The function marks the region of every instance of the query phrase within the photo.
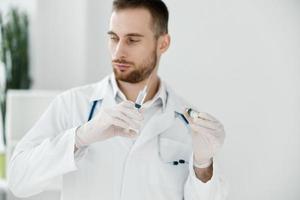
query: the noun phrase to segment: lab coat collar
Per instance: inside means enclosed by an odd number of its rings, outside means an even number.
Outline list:
[[[119,91],[119,95],[120,95],[122,99],[126,99],[126,98],[122,91],[120,90],[116,81],[114,73],[112,73],[109,77],[110,84],[112,85],[113,95],[115,99]]]
[[[160,100],[162,103],[162,107],[163,111],[165,111],[166,105],[166,97],[167,95],[165,83],[160,78],[160,84],[159,89],[155,96],[149,101],[153,101],[148,105],[151,106],[155,101]],[[113,73],[109,76],[109,80],[112,87],[114,99],[117,95],[121,95],[120,96],[123,100],[126,99],[126,98],[122,91],[120,90],[116,81],[114,73]]]
[[[111,93],[111,94],[114,98],[116,94],[116,90],[114,88],[113,84],[110,84],[110,81],[113,76],[114,79],[114,74],[107,76],[101,81],[97,83],[96,84],[95,88],[89,100],[89,102],[91,102],[99,100],[103,100],[106,95],[107,97],[107,93]],[[175,94],[167,84],[162,80],[161,81],[161,85],[159,90],[161,90],[159,95],[163,102],[163,111],[166,111],[168,104],[170,104],[169,106],[174,104],[174,108],[176,108],[175,103],[177,106],[177,112],[181,112],[184,110],[182,109],[181,109],[179,104],[176,104],[176,103],[173,98],[177,98]],[[111,91],[111,92],[108,91],[112,90]]]
[[[108,84],[109,76],[106,76],[103,80],[97,83],[96,84],[94,91],[93,91],[91,96],[89,100],[89,102],[98,101],[98,100],[102,100],[106,94],[108,89]]]

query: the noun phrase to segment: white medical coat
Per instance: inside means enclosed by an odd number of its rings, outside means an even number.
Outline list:
[[[61,199],[66,200],[165,200],[224,200],[227,194],[227,188],[225,182],[218,172],[215,162],[212,179],[205,183],[196,178],[193,166],[191,137],[189,131],[181,120],[175,116],[175,111],[182,112],[186,104],[167,86],[167,101],[165,110],[157,113],[150,119],[142,130],[141,134],[131,148],[122,143],[122,137],[116,137],[103,141],[95,143],[79,150],[74,155],[75,129],[86,122],[93,101],[97,100],[101,101],[101,106],[96,107],[95,114],[101,109],[112,106],[114,101],[112,91],[109,82],[109,76],[97,83],[72,89],[65,92],[56,97],[42,116],[17,145],[9,165],[8,174],[8,182],[10,190],[18,197],[27,197],[44,191],[53,180],[62,177]],[[172,165],[172,161],[178,160],[183,159],[190,163]]]

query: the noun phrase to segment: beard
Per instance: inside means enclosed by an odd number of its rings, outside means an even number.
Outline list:
[[[137,83],[142,81],[149,77],[155,68],[157,63],[157,56],[155,51],[153,51],[149,57],[150,58],[146,59],[138,66],[131,62],[129,62],[125,60],[120,59],[115,61],[119,63],[130,64],[132,65],[130,66],[135,68],[134,69],[127,73],[120,72],[119,70],[113,67],[113,69],[115,76],[116,80],[118,80],[130,83]]]

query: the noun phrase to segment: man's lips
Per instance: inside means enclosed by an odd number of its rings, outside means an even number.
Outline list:
[[[127,64],[115,63],[114,64],[117,68],[121,70],[125,70],[131,67],[130,66],[130,65]]]

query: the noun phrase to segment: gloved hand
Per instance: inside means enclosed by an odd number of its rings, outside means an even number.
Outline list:
[[[222,124],[215,118],[207,113],[201,112],[189,113],[193,116],[191,117],[186,111],[185,115],[189,122],[190,127],[192,131],[192,139],[194,158],[194,166],[200,168],[204,168],[209,167],[212,163],[212,159],[216,152],[220,149],[224,142],[225,136],[225,132]]]
[[[143,115],[134,107],[134,103],[129,101],[124,101],[110,108],[103,109],[88,122],[76,129],[76,133],[75,142],[77,148],[91,144],[95,142],[107,139],[116,136],[122,136],[131,138],[136,137],[139,131],[141,124],[142,119],[143,121]]]

